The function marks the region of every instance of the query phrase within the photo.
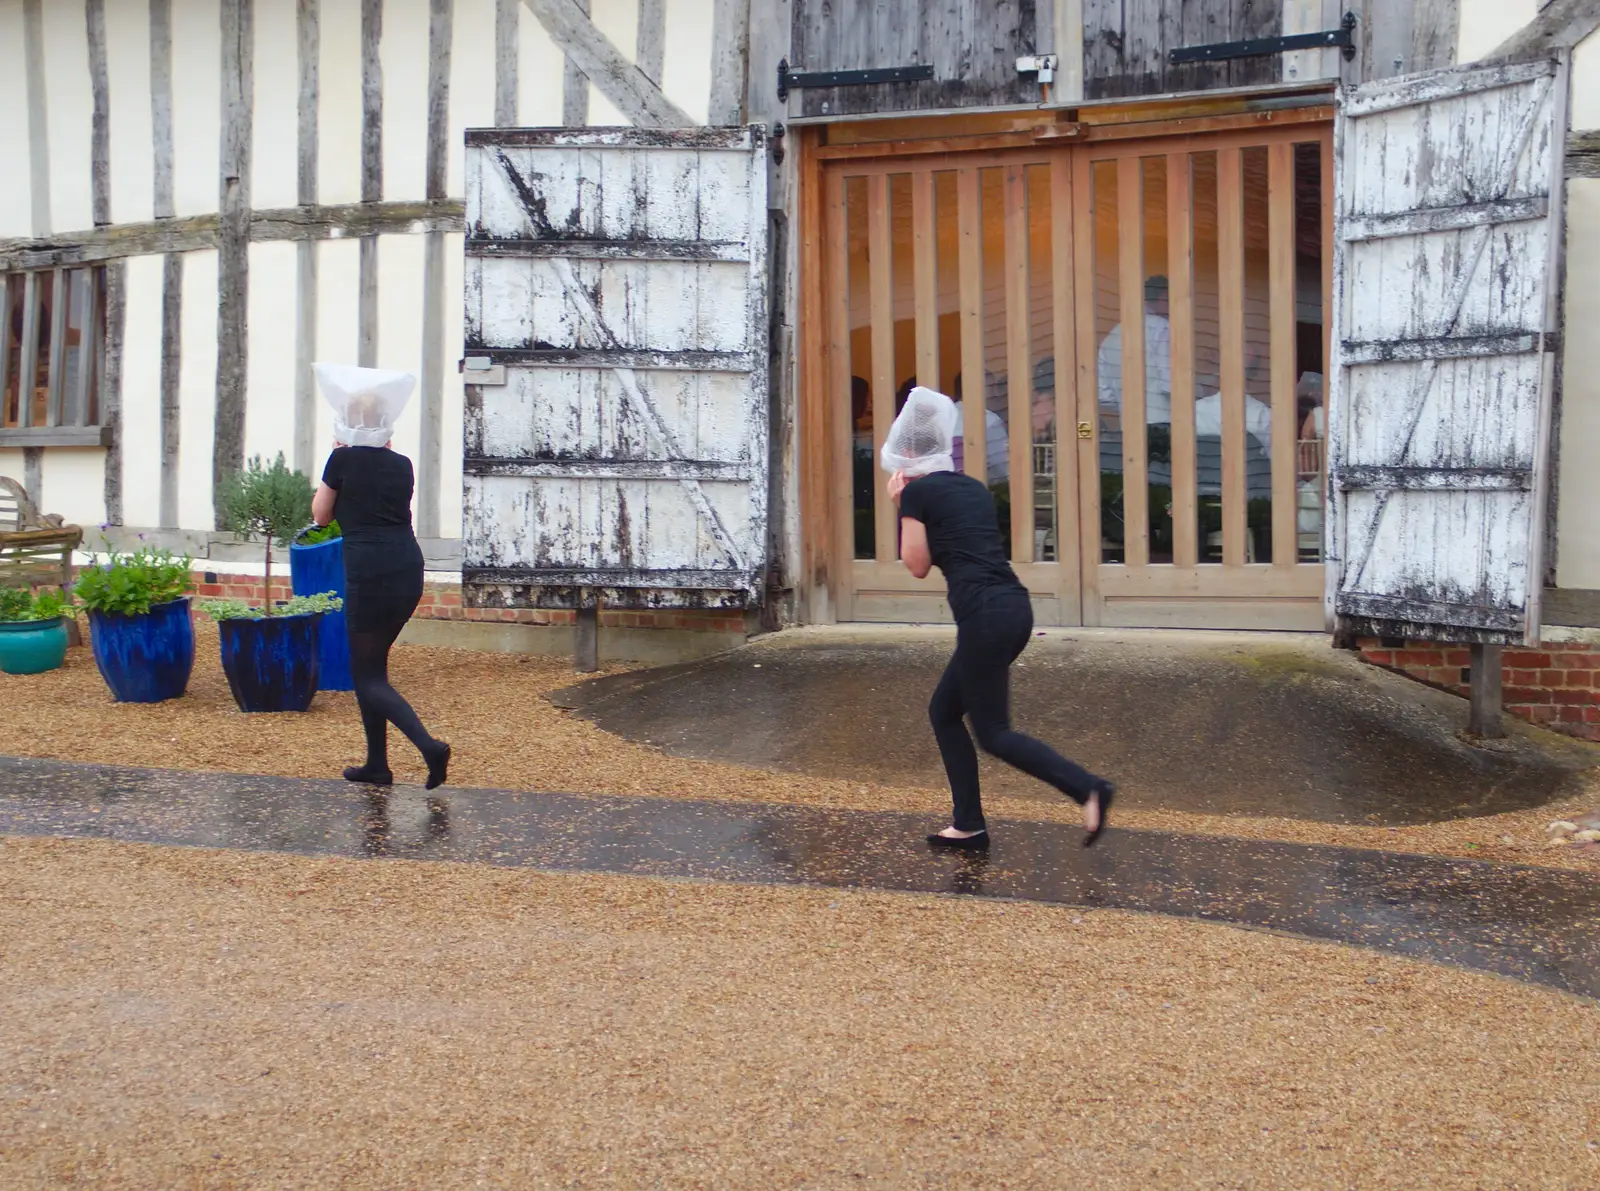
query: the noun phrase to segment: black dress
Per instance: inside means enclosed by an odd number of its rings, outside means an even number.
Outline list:
[[[415,483],[410,459],[390,448],[338,447],[329,455],[322,481],[337,492],[334,515],[342,530],[346,590],[344,610],[350,633],[397,631],[410,618],[420,600],[423,588],[424,559],[412,530],[410,507]]]

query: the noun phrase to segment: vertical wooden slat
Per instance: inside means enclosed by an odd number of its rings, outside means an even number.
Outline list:
[[[384,0],[361,0],[362,128],[361,192],[363,202],[378,202],[383,198],[382,141],[383,117],[383,83],[381,49]],[[361,237],[359,252],[358,327],[358,365],[376,367],[378,339],[379,239],[375,234]]]
[[[1095,322],[1096,242],[1092,161],[1085,152],[1074,152],[1072,188],[1073,223],[1083,236],[1074,253],[1075,292],[1081,300],[1076,303],[1078,420],[1091,426],[1091,438],[1078,440],[1079,456],[1078,521],[1082,568],[1080,578],[1082,623],[1091,626],[1099,625],[1103,619],[1098,574],[1103,556],[1103,534],[1101,524],[1101,475],[1098,437],[1100,424],[1097,379],[1097,343]]]
[[[662,80],[665,50],[666,0],[638,0],[636,48],[636,63],[641,72],[659,87]]]
[[[417,531],[420,537],[432,538],[440,536],[441,473],[443,457],[443,390],[445,339],[445,300],[444,287],[446,232],[431,227],[424,236],[423,300],[420,392],[420,447],[418,457],[416,505]],[[429,76],[425,168],[426,198],[436,201],[446,198],[449,142],[449,98],[454,0],[429,0]]]
[[[500,127],[515,127],[518,119],[518,76],[520,37],[520,0],[496,0],[495,63],[495,126]]]
[[[158,522],[164,528],[176,528],[178,515],[180,428],[179,389],[184,261],[182,254],[170,253],[164,256],[159,379],[159,418],[161,451],[158,484]],[[172,68],[171,0],[150,0],[151,101],[153,166],[153,213],[158,220],[175,216],[175,175]],[[296,250],[302,254],[313,245],[303,244]],[[302,176],[306,165],[301,157]]]
[[[10,330],[12,326],[14,296],[12,278],[0,272],[0,426],[7,426],[10,410],[7,401],[12,351]],[[21,387],[19,382],[19,405]]]
[[[91,190],[93,223],[98,227],[111,224],[110,121],[109,78],[107,56],[105,0],[86,0],[86,34],[92,98],[91,133]]]
[[[882,484],[878,482],[876,465],[894,417],[894,348],[891,263],[891,213],[889,203],[887,175],[879,173],[868,178],[868,237],[872,371],[872,394],[875,479],[874,491],[876,560],[881,563],[895,561],[898,555],[896,509],[888,500]]]
[[[220,155],[217,352],[213,449],[213,505],[220,530],[220,495],[231,473],[243,468],[248,367],[249,234],[253,128],[253,100],[254,0],[221,0],[222,145]]]
[[[42,0],[22,0],[24,31],[23,51],[26,81],[31,215],[32,232],[36,238],[51,235],[52,223],[46,72],[47,64],[43,32]],[[15,114],[8,112],[6,119],[15,119]]]
[[[1183,567],[1197,566],[1198,554],[1194,348],[1193,223],[1191,158],[1187,152],[1177,152],[1167,157],[1168,247],[1168,271],[1170,304],[1171,376],[1171,433],[1174,564]]]
[[[101,311],[100,288],[96,269],[91,268],[80,271],[78,287],[81,295],[79,315],[80,332],[78,356],[78,369],[75,390],[70,397],[67,415],[62,419],[66,424],[74,426],[93,425],[92,411],[95,380],[101,368],[100,356],[101,344],[99,331]]]
[[[818,297],[826,315],[826,375],[813,388],[819,407],[817,412],[824,436],[820,446],[819,468],[832,464],[831,474],[827,472],[815,515],[830,531],[832,568],[827,577],[835,617],[848,618],[852,604],[852,562],[855,551],[853,473],[854,430],[851,388],[852,373],[849,318],[850,279],[846,192],[842,174],[838,170],[827,172],[823,237],[827,261]],[[823,310],[815,310],[814,320],[819,329],[823,324]],[[833,512],[830,524],[826,510]]]
[[[934,176],[932,170],[922,169],[911,174],[915,309],[916,373],[918,384],[940,390],[937,284],[937,239],[935,223]]]
[[[1031,417],[1032,387],[1031,348],[1031,309],[1028,262],[1029,249],[1026,174],[1024,165],[1007,165],[1004,176],[1005,311],[1007,344],[1011,549],[1012,559],[1019,563],[1033,562],[1033,520],[1032,497],[1033,475]]]
[[[589,78],[569,55],[564,61],[563,90],[563,124],[568,127],[583,127],[589,123]],[[579,9],[586,17],[590,12],[591,0],[573,0]]]
[[[180,381],[182,349],[182,317],[184,256],[174,253],[164,257],[160,376],[160,422],[161,464],[159,482],[159,517],[162,528],[176,528],[178,524],[181,432]]]
[[[1122,402],[1121,419],[1123,458],[1124,561],[1127,566],[1147,566],[1149,559],[1148,461],[1145,392],[1146,347],[1144,297],[1142,160],[1134,155],[1118,159],[1119,296],[1122,339]]]
[[[318,245],[304,240],[297,245],[294,429],[294,467],[305,474],[316,475],[316,394],[312,365],[316,350],[318,310]],[[319,142],[318,107],[320,92],[320,0],[297,0],[298,123],[297,128],[297,202],[307,206],[317,203],[319,190],[318,162]]]
[[[1297,470],[1298,462],[1295,384],[1296,378],[1295,211],[1294,146],[1286,141],[1268,145],[1268,219],[1271,395],[1272,559],[1276,566],[1294,566],[1297,562]]]
[[[1074,239],[1070,156],[1058,151],[1050,162],[1053,343],[1055,388],[1056,462],[1054,519],[1057,538],[1056,560],[1061,572],[1059,591],[1064,625],[1078,623],[1081,618],[1080,563],[1077,544],[1080,528],[1069,519],[1076,504],[1079,470],[1076,425],[1079,416],[1076,400],[1077,355],[1075,338]]]
[[[986,387],[983,352],[982,305],[982,231],[980,175],[975,168],[960,170],[957,181],[958,219],[959,289],[963,391],[963,433],[964,471],[968,475],[986,483]]]
[[[48,369],[46,385],[45,426],[59,425],[64,384],[69,305],[67,287],[67,270],[59,267],[53,270]]]
[[[153,168],[153,214],[156,220],[175,216],[174,182],[174,140],[172,106],[172,59],[171,0],[151,0],[149,14],[151,100]]]
[[[1334,508],[1327,486],[1327,467],[1331,454],[1334,425],[1331,392],[1334,371],[1332,353],[1332,329],[1335,295],[1335,201],[1333,136],[1331,131],[1325,134],[1321,147],[1321,157],[1322,311],[1323,367],[1322,404],[1324,432],[1321,451],[1322,471],[1319,481],[1319,495],[1323,510],[1323,539],[1318,555],[1326,565]]]
[[[126,303],[126,263],[118,261],[106,265],[104,298],[105,312],[102,358],[104,368],[98,395],[97,421],[108,433],[110,442],[105,461],[103,490],[107,523],[115,525],[123,524],[123,495],[122,388]]]
[[[1218,150],[1218,228],[1223,480],[1223,564],[1237,566],[1245,563],[1247,524],[1243,366],[1244,346],[1244,274],[1242,150],[1234,146]]]
[[[33,399],[37,373],[39,338],[38,305],[39,273],[29,272],[24,275],[22,336],[18,375],[18,425],[25,428],[33,425]]]
[[[711,53],[712,67],[708,114],[708,123],[715,126],[733,126],[742,124],[746,91],[746,69],[749,45],[750,0],[713,0],[713,41]]]

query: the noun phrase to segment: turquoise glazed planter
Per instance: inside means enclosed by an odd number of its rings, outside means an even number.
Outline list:
[[[131,616],[90,610],[92,650],[98,669],[116,699],[121,702],[154,703],[183,696],[192,670],[195,644],[188,596],[152,607],[147,614]]]
[[[64,618],[0,623],[0,670],[8,674],[21,675],[43,673],[60,667],[64,661],[68,643],[68,635]]]

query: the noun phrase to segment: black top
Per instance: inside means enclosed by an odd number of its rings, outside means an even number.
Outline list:
[[[410,505],[414,489],[412,463],[407,457],[386,447],[338,447],[330,454],[321,479],[338,494],[333,512],[342,532],[347,570],[353,562],[362,572],[375,573],[406,567],[412,552],[402,548],[413,542]]]
[[[903,516],[917,520],[925,526],[932,562],[945,575],[950,606],[958,622],[973,614],[992,590],[1005,589],[1026,593],[1005,556],[994,501],[986,486],[975,478],[954,472],[937,472],[911,480],[902,491],[899,507]]]

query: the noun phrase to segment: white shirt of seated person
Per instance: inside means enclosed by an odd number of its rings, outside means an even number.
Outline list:
[[[1148,424],[1171,423],[1171,334],[1166,279],[1150,278],[1146,284],[1146,302],[1144,318],[1145,355],[1145,419]],[[1123,328],[1119,322],[1102,341],[1097,354],[1097,395],[1100,408],[1110,411],[1121,412],[1123,384]]]

